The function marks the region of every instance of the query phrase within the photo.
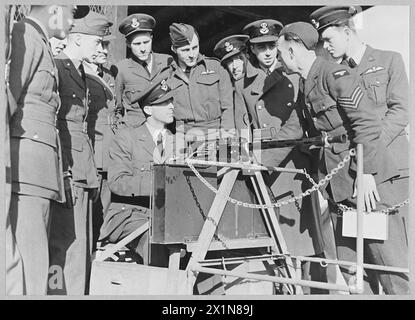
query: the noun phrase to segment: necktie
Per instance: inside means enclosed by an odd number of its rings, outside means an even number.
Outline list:
[[[103,70],[101,66],[99,66],[97,70],[98,74],[98,76],[102,78],[104,74]]]
[[[267,68],[266,74],[268,77],[271,73],[272,72],[268,69]]]
[[[353,58],[349,58],[348,60],[348,64],[350,68],[354,68],[358,65],[357,64],[354,60]]]
[[[81,62],[78,68],[80,75],[83,80],[84,82],[85,80],[85,72],[82,62]]]
[[[157,137],[157,148],[162,158],[164,153],[163,144],[163,136],[161,132],[160,132]]]

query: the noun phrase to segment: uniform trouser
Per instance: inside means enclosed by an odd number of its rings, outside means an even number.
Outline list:
[[[90,195],[88,189],[77,186],[74,186],[74,192],[76,199],[74,207],[70,209],[63,204],[53,204],[51,212],[51,222],[49,242],[50,262],[50,266],[61,268],[63,277],[62,281],[57,281],[49,286],[48,294],[59,295],[84,295],[86,292],[90,269],[92,245],[91,236],[91,222],[90,215],[92,211],[92,200]]]
[[[405,225],[407,222],[406,209],[389,216],[388,223],[389,233],[386,241],[366,239],[364,241],[364,253],[365,263],[404,268],[408,268],[408,243]],[[373,272],[366,269],[369,283],[374,278],[372,274],[376,274],[386,294],[409,294],[409,282],[407,274],[379,271]],[[332,212],[331,217],[332,217],[335,234],[337,253],[339,260],[356,261],[356,238],[342,237],[342,219],[338,217],[337,213]],[[401,191],[397,186],[397,182],[387,181],[376,186],[382,200],[377,205],[377,210],[381,210],[396,204],[403,195],[397,194]],[[341,267],[342,272],[347,281],[353,273],[349,268]],[[401,180],[400,185],[406,182]],[[372,283],[371,287],[376,287]]]
[[[23,264],[21,256],[16,244],[16,240],[12,230],[9,217],[7,215],[6,226],[5,240],[6,268],[6,295],[24,295],[23,286]]]
[[[48,226],[51,200],[45,198],[23,195],[12,193],[9,216],[11,229],[16,241],[17,247],[20,253],[23,265],[23,290],[28,295],[45,295],[47,290],[49,263],[48,244]],[[18,280],[21,276],[20,271],[21,265],[17,262],[7,271],[7,282],[8,286],[14,283],[19,287]]]
[[[15,234],[12,230],[12,226],[10,220],[10,208],[12,192],[11,191],[11,182],[12,178],[11,175],[9,130],[8,123],[8,112],[7,115],[5,134],[6,140],[4,146],[4,158],[6,167],[5,174],[5,178],[6,182],[5,187],[5,209],[6,219],[5,242],[5,249],[6,291],[6,295],[24,295],[23,287],[24,283],[23,272],[23,262],[18,248],[16,242]]]
[[[134,251],[139,257],[138,262],[148,266],[150,264],[154,266],[167,267],[168,265],[168,250],[166,246],[160,245],[149,245],[149,234],[148,230],[136,238],[126,245],[129,249]],[[148,216],[137,211],[133,210],[131,216],[119,228],[121,228],[120,233],[116,228],[115,233],[119,234],[119,239],[113,239],[110,235],[109,240],[114,243],[119,241],[127,236],[147,222],[148,222]]]

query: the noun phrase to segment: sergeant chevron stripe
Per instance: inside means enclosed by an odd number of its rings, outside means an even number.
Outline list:
[[[359,86],[355,88],[355,89],[351,95],[350,97],[340,97],[338,98],[338,102],[341,107],[355,108],[357,109],[359,105],[361,100],[363,97],[363,93],[360,87]]]

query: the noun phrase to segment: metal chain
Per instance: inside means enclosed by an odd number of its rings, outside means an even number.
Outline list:
[[[396,214],[398,211],[398,209],[408,204],[409,204],[409,199],[406,199],[406,200],[391,207],[378,211],[372,211],[370,212],[364,211],[365,214],[378,213],[380,213],[388,215]],[[338,211],[337,214],[342,216],[343,212],[348,211],[355,210],[355,208],[349,207],[343,204],[340,204],[333,201],[335,200],[329,199],[330,202],[334,205],[338,207]]]
[[[228,196],[227,195],[226,200],[236,205],[253,209],[263,209],[278,208],[285,205],[295,202],[309,195],[313,192],[318,190],[319,188],[323,186],[332,179],[334,175],[338,173],[340,169],[344,167],[346,163],[350,161],[351,157],[356,155],[356,151],[354,148],[349,150],[349,154],[337,165],[337,167],[332,169],[330,173],[317,183],[313,182],[313,187],[312,187],[304,192],[287,200],[274,203],[270,205],[263,205],[246,203],[239,200],[234,199]],[[193,172],[206,187],[216,194],[218,193],[218,190],[214,187],[206,180],[204,179],[196,169],[190,162],[186,160],[185,162]],[[307,173],[309,179],[312,179]],[[303,173],[306,174],[306,172]]]
[[[193,198],[199,211],[202,216],[204,221],[208,221],[212,223],[214,225],[215,229],[216,230],[218,226],[218,222],[216,221],[211,217],[205,215],[203,208],[202,208],[200,203],[197,198],[197,196],[190,180],[190,176],[185,176],[186,180]],[[218,235],[214,234],[213,237],[223,245],[225,249],[229,249],[225,241],[221,239]]]
[[[406,199],[406,200],[400,203],[388,208],[384,209],[380,211],[376,211],[370,212],[364,211],[365,214],[375,213],[391,214],[395,214],[399,208],[400,208],[408,204],[409,204],[409,199]],[[351,207],[349,207],[343,204],[337,203],[332,199],[328,199],[329,202],[334,205],[337,209],[337,215],[340,216],[342,215],[344,211],[348,211],[353,210],[355,209]],[[304,174],[307,179],[313,184],[313,186],[317,185],[317,184],[312,177],[308,174],[306,170],[304,170]]]

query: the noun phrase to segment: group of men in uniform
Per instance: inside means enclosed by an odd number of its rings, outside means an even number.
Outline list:
[[[176,156],[182,142],[189,138],[210,139],[234,137],[259,138],[271,135],[279,140],[318,136],[346,134],[348,141],[317,149],[295,147],[261,150],[256,155],[256,161],[263,165],[305,169],[317,182],[331,172],[357,143],[364,144],[364,199],[367,212],[387,209],[406,199],[408,192],[407,153],[397,160],[393,152],[407,152],[405,130],[408,119],[408,84],[401,56],[397,53],[373,49],[359,40],[352,19],[357,12],[354,7],[328,6],[315,11],[310,17],[311,23],[297,22],[284,26],[276,20],[266,19],[248,23],[238,35],[231,35],[219,41],[214,48],[215,59],[199,53],[200,36],[192,25],[174,22],[169,27],[172,55],[152,52],[155,19],[147,14],[133,14],[125,18],[118,27],[131,51],[130,57],[110,66],[107,60],[111,22],[103,15],[74,6],[33,6],[29,16],[14,25],[11,46],[9,94],[10,126],[11,177],[12,191],[9,215],[12,236],[7,242],[12,254],[7,256],[8,294],[87,294],[91,255],[96,241],[118,242],[149,220],[152,163],[164,163]],[[337,216],[339,204],[356,207],[356,161],[353,159],[317,192],[280,208],[278,219],[291,254],[355,261],[355,241],[341,235],[341,219]],[[384,241],[364,240],[367,263],[404,267],[408,264],[405,222],[407,210],[391,210],[389,221],[389,239]],[[312,181],[284,172],[263,173],[271,195],[275,202],[292,198],[313,186]],[[408,294],[408,277],[404,274],[378,271],[365,292],[376,291],[375,285],[379,280],[386,294]],[[166,265],[162,250],[149,252],[149,240],[147,231],[128,245],[144,264]],[[315,264],[303,263],[303,279],[336,282],[328,271]],[[66,39],[65,48],[54,52],[48,42],[51,37]],[[319,40],[336,61],[329,61],[315,54]],[[64,20],[63,24],[51,25],[50,14]],[[61,282],[50,270],[59,266],[62,276]],[[347,282],[353,275],[353,270],[341,269]]]

